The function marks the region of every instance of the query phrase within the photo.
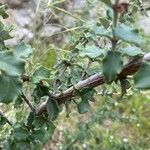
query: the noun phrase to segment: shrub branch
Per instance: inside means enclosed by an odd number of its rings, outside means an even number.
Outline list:
[[[58,104],[62,104],[66,102],[66,101],[76,97],[76,89],[79,90],[80,90],[86,87],[93,87],[93,88],[98,86],[104,84],[105,82],[104,76],[101,74],[97,73],[84,80],[80,81],[75,85],[69,88],[65,91],[64,92],[53,95],[54,99],[56,100]],[[133,75],[137,72],[140,67],[142,63],[143,59],[142,57],[136,57],[124,66],[122,72],[118,75],[117,80],[121,80],[126,78],[129,75]],[[44,102],[38,106],[36,110],[36,115],[39,115],[43,113],[46,109],[46,102]]]

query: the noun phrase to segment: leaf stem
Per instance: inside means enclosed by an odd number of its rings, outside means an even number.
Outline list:
[[[30,108],[33,113],[35,113],[35,109],[31,103],[24,94],[23,91],[21,95],[22,98],[27,104]]]
[[[112,32],[113,36],[112,41],[112,50],[115,51],[116,50],[116,46],[117,42],[114,32],[114,30],[117,26],[118,22],[118,13],[116,9],[116,6],[118,6],[119,0],[116,0],[114,5],[113,6],[113,19]]]
[[[113,28],[117,27],[118,17],[118,13],[114,7],[113,9],[114,13],[113,20]],[[116,0],[114,6],[117,6],[119,2],[119,0]]]

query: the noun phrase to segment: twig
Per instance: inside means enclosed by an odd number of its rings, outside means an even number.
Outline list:
[[[30,108],[32,112],[35,112],[35,109],[31,103],[24,94],[23,91],[21,95],[22,98],[27,104]]]

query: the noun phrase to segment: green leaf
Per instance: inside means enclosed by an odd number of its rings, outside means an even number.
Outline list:
[[[33,127],[32,123],[33,123],[35,115],[33,112],[30,112],[26,120],[27,120],[26,126],[27,124],[28,128],[32,129]]]
[[[59,113],[59,107],[57,103],[54,99],[50,99],[50,97],[47,102],[47,111],[49,116],[51,120],[55,120],[57,117]]]
[[[50,77],[50,70],[49,70],[46,68],[42,66],[41,66],[37,68],[34,72],[31,78],[31,79],[33,83],[37,83],[42,80],[45,79],[46,79]]]
[[[32,96],[33,96],[36,103],[40,103],[39,102],[41,98],[42,97],[48,94],[49,88],[48,86],[44,85],[37,84],[36,87],[33,92]]]
[[[18,127],[14,129],[14,138],[16,138],[18,140],[24,140],[28,138],[29,136],[30,135],[28,130],[22,127]]]
[[[112,21],[113,17],[113,13],[114,13],[112,8],[108,8],[106,12],[107,16],[110,21]]]
[[[95,35],[107,37],[110,37],[110,34],[107,29],[106,30],[103,26],[99,26],[95,24],[93,25],[92,25],[89,27],[91,32],[95,34]]]
[[[125,41],[129,43],[132,43],[138,46],[142,46],[141,45],[143,42],[143,40],[141,36],[139,35],[138,30],[130,28],[130,27],[123,24],[119,26],[114,29],[114,34],[116,38],[117,36],[117,38]]]
[[[80,95],[82,100],[85,101],[87,101],[91,99],[96,92],[93,88],[85,88],[81,90],[79,94]]]
[[[83,50],[85,49],[84,45],[81,43],[80,43],[76,45],[75,48],[82,51]]]
[[[30,145],[31,147],[30,143],[31,142],[26,140],[22,141],[23,140],[19,141],[15,141],[14,144],[15,142],[13,149],[11,146],[11,149],[20,150],[30,150],[31,149]]]
[[[51,122],[46,122],[48,123],[48,127],[47,132],[48,130],[48,135],[46,136],[52,135],[53,134],[56,127],[53,123],[54,122],[49,121]]]
[[[122,95],[126,94],[127,89],[129,89],[131,87],[130,82],[126,79],[122,80],[120,80],[121,88],[121,95],[124,96]]]
[[[100,0],[110,7],[112,6],[111,0]]]
[[[23,98],[22,100],[21,96],[19,96],[15,99],[14,104],[14,108],[20,108],[20,106],[23,102]]]
[[[103,27],[106,29],[110,26],[110,20],[109,20],[105,17],[101,17],[103,18],[99,18],[99,20]]]
[[[5,45],[5,42],[3,41],[10,39],[11,37],[9,33],[10,31],[10,29],[6,29],[6,28],[0,20],[0,51],[4,51],[8,49]],[[1,7],[1,6],[0,5],[0,7]],[[1,10],[0,9],[0,11],[1,11]]]
[[[8,76],[1,74],[0,77],[0,102],[3,102],[7,104],[16,99],[17,99],[17,97],[21,94],[22,84],[19,78],[17,77]]]
[[[42,149],[42,145],[43,144],[39,143],[39,141],[35,141],[37,142],[32,143],[32,146],[30,143],[31,147],[29,150],[32,150],[30,149],[35,150],[41,150]]]
[[[99,57],[104,55],[105,51],[104,50],[99,48],[100,47],[92,46],[90,47],[88,47],[83,50],[80,55],[82,56],[80,57],[86,57],[86,56],[92,59]]]
[[[13,51],[16,57],[24,58],[28,58],[32,53],[32,51],[31,47],[30,47],[23,42],[21,42],[21,43],[16,46],[15,46]]]
[[[45,118],[41,116],[37,116],[36,118],[35,116],[33,123],[32,122],[33,126],[35,126],[37,128],[42,128],[46,122],[47,124],[48,122],[49,121]]]
[[[2,143],[3,150],[11,150],[11,144],[12,144],[10,140],[11,139],[5,139]]]
[[[84,114],[84,113],[88,112],[90,105],[89,106],[89,101],[93,96],[96,91],[92,88],[85,88],[80,91],[76,91],[79,92],[77,94],[81,97],[82,101],[77,105],[78,111],[80,114]]]
[[[0,35],[0,41],[2,41],[10,39],[11,37],[9,33],[10,32],[6,30],[4,25],[0,22],[0,33],[1,37]],[[2,44],[1,42],[0,44]],[[4,46],[4,43],[3,44]]]
[[[142,55],[143,53],[140,48],[131,46],[128,46],[128,47],[120,49],[119,51],[124,54],[126,54],[130,56],[133,56]]]
[[[136,88],[141,89],[150,89],[150,64],[148,63],[143,63],[140,68],[139,70],[134,77],[135,84]]]
[[[40,141],[42,144],[44,140],[45,132],[44,133],[43,129],[38,129],[40,130],[36,130],[32,132],[32,135],[33,139]]]
[[[84,114],[84,113],[88,112],[90,106],[88,101],[83,101],[83,100],[77,105],[78,111],[80,114]]]
[[[29,140],[22,140],[20,141],[19,139],[19,141],[15,139],[13,139],[13,142],[11,138],[6,138],[6,139],[3,143],[3,150],[13,150],[11,149],[20,150],[30,150],[31,149],[30,145],[31,147],[30,142]]]
[[[49,49],[48,49],[46,53],[43,55],[42,56],[41,58],[40,56],[40,63],[45,67],[49,67],[47,68],[53,67],[54,63],[55,65],[57,60],[57,55],[55,49],[51,48]]]
[[[1,116],[0,117],[0,128],[4,126],[2,125],[5,125],[7,123],[7,119],[5,117]]]
[[[44,143],[48,141],[49,139],[50,141],[50,138],[53,134],[56,127],[55,126],[48,118],[40,116],[38,116],[34,118],[33,125],[36,129],[42,129],[42,128],[44,129],[44,133],[41,134],[45,134],[44,135],[42,139],[41,135],[38,135],[39,133],[40,132],[36,133],[38,132],[33,132],[33,137],[38,140],[39,140]]]
[[[6,12],[5,6],[0,4],[0,14],[3,18],[4,19],[8,18],[8,14]]]
[[[22,60],[16,57],[15,56],[12,51],[4,51],[0,52],[0,70],[6,74],[12,76],[19,76],[24,72],[25,62]]]
[[[106,83],[110,84],[110,83],[116,79],[117,75],[118,74],[120,73],[123,67],[123,63],[121,57],[121,53],[119,52],[108,51],[107,55],[106,56],[103,60],[103,75],[104,73]]]
[[[54,133],[55,127],[56,129],[55,125],[51,122],[49,127],[45,132],[44,140],[43,143],[44,143],[48,142]]]

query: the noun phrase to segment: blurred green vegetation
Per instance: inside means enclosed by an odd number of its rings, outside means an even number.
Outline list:
[[[128,97],[128,99],[124,99],[120,101],[112,100],[114,101],[107,101],[105,97],[100,96],[95,99],[98,100],[94,103],[89,113],[85,116],[81,116],[77,117],[79,115],[75,112],[71,112],[69,118],[62,119],[65,114],[62,114],[58,122],[62,127],[63,129],[58,128],[61,135],[61,139],[57,143],[59,149],[68,150],[81,150],[85,149],[96,150],[148,150],[150,147],[150,133],[149,135],[150,127],[150,98],[143,95],[143,93],[137,93]]]

